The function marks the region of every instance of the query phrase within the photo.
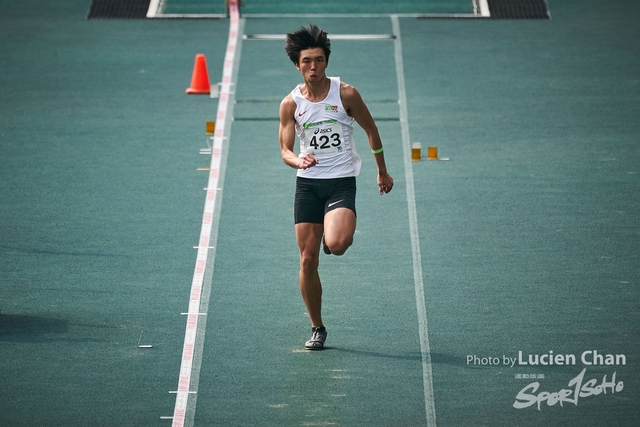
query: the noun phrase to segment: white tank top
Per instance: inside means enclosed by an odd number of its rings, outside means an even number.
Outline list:
[[[318,159],[319,163],[311,168],[298,170],[297,175],[301,177],[310,178],[325,179],[358,176],[360,171],[361,161],[357,154],[353,137],[353,125],[354,119],[348,115],[342,104],[340,93],[340,77],[329,77],[331,82],[329,93],[323,101],[317,102],[310,102],[302,94],[298,85],[291,93],[292,97],[296,104],[295,119],[296,132],[300,140],[300,158],[309,153]]]

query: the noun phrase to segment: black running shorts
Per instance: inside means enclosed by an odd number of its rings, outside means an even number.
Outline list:
[[[327,212],[340,207],[344,207],[349,209],[356,213],[355,201],[356,195],[356,177],[351,177],[332,179],[313,179],[297,177],[294,210],[294,216],[295,224],[302,223],[324,223],[324,216]]]

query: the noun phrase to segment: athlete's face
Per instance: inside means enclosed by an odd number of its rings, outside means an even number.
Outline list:
[[[313,48],[309,49],[301,50],[298,63],[295,67],[301,72],[303,79],[307,82],[313,83],[319,81],[325,77],[325,70],[327,66],[327,61],[324,52],[322,48]]]

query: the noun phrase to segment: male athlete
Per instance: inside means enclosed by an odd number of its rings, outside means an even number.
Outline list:
[[[353,139],[353,121],[357,122],[364,130],[377,165],[379,190],[381,195],[393,189],[393,178],[387,173],[381,140],[375,123],[366,105],[355,88],[343,82],[337,77],[329,77],[325,75],[330,53],[330,42],[326,32],[314,25],[287,35],[285,49],[289,57],[301,74],[304,81],[281,101],[279,113],[280,120],[279,138],[283,162],[297,170],[294,216],[296,237],[300,253],[300,289],[312,323],[312,338],[304,344],[307,349],[323,349],[327,334],[321,315],[322,286],[318,272],[320,245],[327,254],[342,255],[352,243],[356,227],[356,178],[360,171],[361,161],[357,154]],[[300,155],[293,152],[296,133],[300,140]]]

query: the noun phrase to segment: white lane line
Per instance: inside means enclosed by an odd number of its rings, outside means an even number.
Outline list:
[[[337,14],[242,14],[243,18],[248,19],[268,19],[272,18],[281,19],[289,18],[306,19],[331,18],[350,18],[354,19],[367,18],[390,18],[392,14],[387,13],[369,14],[358,13],[348,14]],[[181,13],[167,14],[163,13],[163,4],[156,4],[152,10],[153,2],[159,3],[162,0],[152,0],[146,18],[163,19],[223,19],[227,17],[227,14],[209,13]],[[486,17],[477,13],[404,13],[392,15],[405,18],[430,19],[471,19],[473,18]]]
[[[160,0],[151,0],[149,6],[146,16],[148,18],[155,18],[158,14],[158,12]]]
[[[218,188],[222,186],[226,164],[226,147],[222,142],[229,137],[235,96],[231,89],[237,76],[237,69],[240,56],[241,38],[243,22],[239,18],[237,0],[230,0],[230,24],[228,42],[224,61],[222,81],[216,119],[216,129],[214,134],[211,163],[195,267],[191,288],[181,363],[172,424],[173,427],[190,427],[194,425],[195,409],[206,327],[206,322],[215,258],[215,248],[217,239],[220,210],[220,202],[216,203],[221,193]]]
[[[390,34],[332,34],[330,37],[331,40],[390,40],[394,39],[394,35]],[[278,41],[286,39],[286,34],[249,34],[242,37],[247,40],[278,40]]]
[[[409,129],[406,90],[404,76],[402,45],[398,15],[392,15],[391,18],[394,36],[395,57],[397,80],[399,97],[400,119],[403,148],[405,177],[406,181],[406,191],[413,261],[414,282],[422,360],[424,396],[425,401],[426,421],[428,427],[436,427],[436,421],[430,347],[428,330],[423,278],[422,265],[416,207],[411,155],[411,143]]]
[[[480,15],[483,17],[488,18],[491,16],[490,11],[487,0],[479,0]]]
[[[173,14],[157,13],[153,16],[147,15],[147,18],[164,19],[223,19],[227,18],[227,14],[200,14],[196,13],[190,14]]]
[[[458,18],[476,18],[477,16],[473,13],[401,13],[397,14],[381,13],[372,13],[368,14],[364,13],[345,13],[341,14],[337,13],[299,14],[266,14],[243,14],[243,17],[247,19],[252,19],[277,18],[275,19],[294,18],[312,19],[323,18],[390,18],[391,16],[395,16],[405,18],[441,18],[445,19],[449,18],[453,19]],[[332,38],[330,34],[329,36],[330,40]]]

